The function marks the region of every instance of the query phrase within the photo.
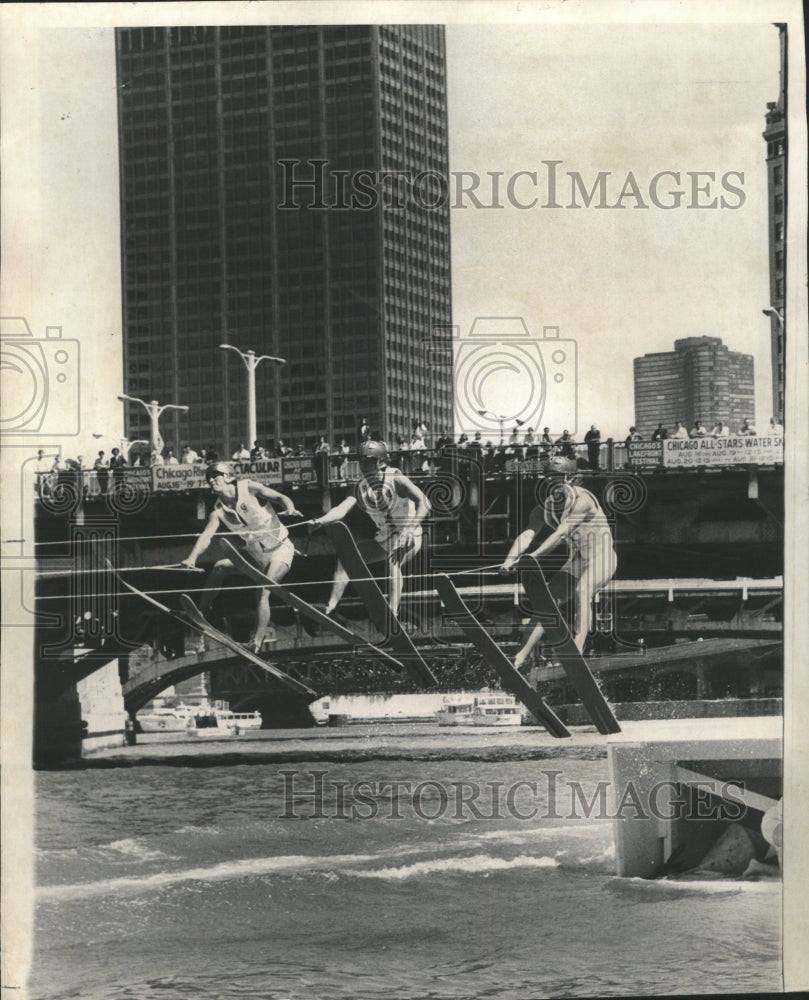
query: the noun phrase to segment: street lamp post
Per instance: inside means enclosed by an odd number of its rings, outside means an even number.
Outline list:
[[[103,439],[115,442],[120,451],[128,462],[130,461],[130,451],[135,445],[146,444],[150,443],[141,439],[130,442],[125,436],[117,437],[110,435],[92,432],[92,438],[99,440]]]
[[[763,314],[770,317],[775,317],[781,330],[783,333],[785,324],[783,315],[781,313],[777,308],[771,306],[762,310]]]
[[[485,417],[490,417],[499,421],[500,429],[500,435],[501,443],[504,439],[504,421],[509,418],[505,415],[500,415],[484,409],[485,410],[477,410],[478,415]],[[515,422],[518,426],[522,426],[526,422],[515,417]]]
[[[783,312],[771,305],[767,308],[762,309],[763,314],[776,320],[778,325],[778,330],[774,335],[772,347],[772,362],[774,370],[773,385],[773,410],[775,414],[779,414],[782,421],[784,414],[784,358],[785,336],[785,321]]]
[[[148,402],[138,398],[127,395],[119,395],[118,399],[123,402],[127,401],[140,404],[146,409],[150,419],[150,446],[152,452],[162,452],[163,440],[159,432],[158,420],[163,411],[167,409],[173,409],[188,413],[189,407],[185,405],[167,404],[161,405],[155,400]]]
[[[239,354],[247,370],[248,392],[248,446],[252,447],[257,439],[256,401],[255,386],[255,371],[261,361],[266,360],[279,366],[287,363],[284,358],[265,355],[257,356],[252,349],[245,352],[230,344],[219,344],[220,349],[234,351]]]

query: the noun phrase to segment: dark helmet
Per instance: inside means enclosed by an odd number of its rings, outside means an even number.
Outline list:
[[[576,461],[569,457],[559,455],[555,455],[548,460],[545,467],[546,474],[563,474],[567,475],[575,473],[577,469]]]
[[[387,460],[389,455],[387,444],[381,441],[370,440],[362,442],[359,449],[360,459],[366,459]]]
[[[217,462],[210,465],[206,468],[205,477],[208,483],[219,476],[223,476],[226,482],[235,482],[235,477],[232,470],[228,464],[224,462]]]

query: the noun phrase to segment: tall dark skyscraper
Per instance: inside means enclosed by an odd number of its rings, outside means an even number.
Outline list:
[[[785,358],[785,318],[787,173],[787,24],[778,24],[780,47],[780,83],[778,100],[767,104],[766,128],[763,134],[767,147],[769,226],[770,321],[771,325],[773,415],[782,420],[784,416]]]
[[[451,305],[449,210],[437,187],[448,174],[445,42],[442,26],[340,26],[133,28],[116,31],[119,105],[125,392],[144,399],[189,405],[188,416],[163,415],[160,429],[169,447],[184,441],[232,449],[247,438],[247,374],[235,353],[217,349],[223,343],[287,359],[280,369],[264,363],[255,371],[258,439],[313,445],[320,435],[354,444],[361,417],[387,438],[408,437],[413,419],[424,419],[433,435],[452,430]],[[129,405],[126,425],[130,437],[148,437],[148,416],[142,407]],[[416,186],[394,172],[425,175]]]
[[[755,420],[754,360],[752,356],[729,350],[719,338],[703,336],[675,340],[674,351],[647,354],[634,360],[635,426],[647,438],[660,421],[672,432],[677,419],[690,430],[695,419],[700,419],[709,432],[718,420],[726,421],[735,433],[745,418]]]

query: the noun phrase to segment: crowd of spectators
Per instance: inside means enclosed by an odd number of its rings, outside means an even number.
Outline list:
[[[733,436],[757,436],[757,430],[751,418],[744,418],[736,431],[732,431],[727,421],[723,419],[717,419],[710,431],[703,424],[700,418],[696,418],[690,431],[680,421],[676,421],[674,430],[670,432],[660,421],[649,439],[654,442],[669,439],[725,438]],[[784,430],[783,425],[775,417],[771,417],[768,435],[782,435]],[[638,433],[635,427],[631,426],[625,441],[627,445],[635,441],[642,441],[643,437]]]
[[[434,456],[460,454],[480,459],[487,471],[505,471],[509,461],[543,464],[556,455],[574,460],[578,467],[595,471],[601,468],[601,433],[594,423],[578,442],[566,428],[561,435],[554,437],[547,426],[538,435],[532,426],[522,431],[518,421],[508,436],[502,436],[496,444],[477,430],[471,438],[464,432],[456,439],[445,435],[429,440],[429,428],[423,419],[413,419],[409,438],[394,434],[390,447],[393,461],[404,461],[404,454],[430,451],[423,459],[414,456],[407,464],[410,472],[432,470]],[[127,456],[116,446],[108,453],[100,449],[91,464],[86,464],[83,455],[68,459],[39,450],[36,459],[37,489],[39,493],[69,479],[82,484],[83,491],[87,493],[87,473],[94,472],[99,492],[104,494],[122,484],[125,467],[147,467],[163,465],[206,465],[220,460],[220,453],[214,445],[198,450],[186,442],[178,459],[172,449],[144,451],[131,446]],[[298,441],[288,444],[282,439],[264,444],[257,439],[250,448],[242,441],[229,458],[235,462],[254,463],[276,458],[311,457],[322,464],[324,474],[345,480],[349,459],[364,441],[379,439],[364,417],[358,423],[355,441],[341,438],[338,445],[331,445],[324,435],[307,447]],[[679,420],[671,431],[660,421],[649,438],[652,442],[669,439],[723,438],[733,435],[754,436],[758,433],[752,420],[746,417],[734,433],[725,420],[716,420],[710,431],[698,417],[690,430]],[[645,440],[634,426],[630,426],[625,445]],[[783,435],[783,424],[772,416],[768,434]]]

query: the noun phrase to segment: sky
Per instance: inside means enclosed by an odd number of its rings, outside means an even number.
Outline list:
[[[448,94],[451,174],[466,171],[482,177],[479,202],[492,204],[491,172],[501,173],[500,209],[477,207],[469,197],[451,198],[453,317],[462,343],[477,317],[522,317],[531,351],[521,370],[492,373],[476,390],[484,407],[502,416],[530,415],[531,423],[559,422],[575,433],[596,422],[604,436],[624,436],[633,419],[632,358],[648,351],[671,350],[676,338],[704,334],[720,337],[731,349],[755,355],[758,425],[771,416],[768,300],[765,145],[761,137],[767,101],[778,97],[778,34],[772,24],[559,24],[543,22],[518,24],[447,24]],[[11,41],[26,58],[28,87],[14,79],[16,102],[5,101],[6,128],[12,127],[15,155],[4,157],[3,244],[16,252],[4,257],[2,316],[26,315],[36,338],[48,325],[61,325],[64,339],[78,341],[81,431],[65,452],[94,454],[97,432],[115,437],[121,432],[121,332],[115,72],[112,28],[61,26],[57,16]],[[614,204],[630,172],[647,204],[651,179],[664,170],[679,173],[684,196],[679,208],[636,208],[631,192],[620,209],[589,207],[541,208],[547,197],[547,165],[557,160],[559,204],[570,204],[570,173],[578,173],[587,190],[606,172],[606,204]],[[692,208],[688,171],[712,171],[717,179],[699,201],[725,195],[730,208]],[[507,181],[525,170],[514,182],[514,200],[524,204],[539,196],[536,208],[519,208],[507,202]],[[558,327],[560,345],[537,347],[546,327]],[[668,198],[675,181],[665,174],[658,199]],[[731,171],[737,192],[722,190],[720,178]],[[148,4],[140,20],[130,7],[127,23],[149,23]],[[502,351],[489,326],[490,355]],[[193,4],[175,20],[195,21]]]
[[[454,315],[463,338],[477,315],[521,315],[534,337],[546,326],[559,326],[559,336],[576,342],[578,362],[578,426],[585,429],[594,421],[606,434],[625,435],[634,418],[632,360],[643,353],[672,350],[676,338],[701,335],[719,336],[730,349],[754,355],[758,423],[766,425],[771,413],[769,320],[760,311],[769,305],[765,145],[762,138],[766,102],[778,99],[778,32],[770,23],[751,25],[562,25],[504,26],[484,31],[478,26],[452,26],[447,31],[451,171],[502,171],[507,179],[519,171],[537,171],[537,183],[522,177],[515,190],[522,205],[537,195],[547,204],[547,161],[557,161],[557,203],[571,204],[569,172],[578,172],[589,191],[602,171],[608,171],[606,204],[615,204],[630,171],[648,208],[636,208],[637,197],[624,198],[624,209],[590,207],[521,209],[507,204],[501,210],[452,209]],[[680,173],[680,208],[655,208],[649,197],[650,180],[661,171]],[[728,208],[687,208],[693,200],[689,172],[712,171],[718,180],[697,201],[705,205],[724,194]],[[516,410],[513,372],[499,385],[491,378],[489,410]],[[668,174],[659,181],[658,202],[676,202],[662,195],[678,187]],[[723,191],[720,178],[728,172],[744,196]],[[548,384],[548,412],[554,411],[553,384]]]

